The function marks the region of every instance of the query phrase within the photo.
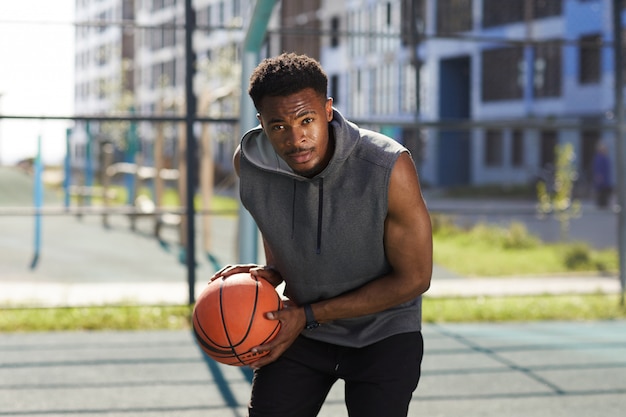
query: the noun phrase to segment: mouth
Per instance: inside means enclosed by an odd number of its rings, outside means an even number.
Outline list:
[[[294,151],[287,154],[287,157],[296,164],[302,164],[306,163],[311,159],[313,154],[313,150],[311,149],[299,149]]]

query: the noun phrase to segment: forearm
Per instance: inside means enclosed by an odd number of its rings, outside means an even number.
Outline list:
[[[385,275],[357,289],[334,298],[320,301],[311,304],[316,320],[321,323],[328,322],[339,319],[358,317],[379,312],[409,301],[426,292],[430,284],[430,273],[427,267],[424,271],[416,272],[411,276],[402,277],[394,274]]]

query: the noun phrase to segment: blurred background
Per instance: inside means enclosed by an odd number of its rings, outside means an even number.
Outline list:
[[[101,302],[140,302],[145,292],[153,292],[151,302],[189,302],[217,268],[232,262],[263,262],[257,235],[236,200],[237,182],[230,159],[243,131],[254,126],[254,113],[246,93],[248,74],[262,58],[289,51],[308,54],[321,62],[329,77],[329,93],[339,111],[359,125],[381,131],[411,149],[431,212],[452,216],[461,227],[483,221],[506,225],[517,221],[546,241],[577,240],[595,249],[612,249],[623,265],[624,224],[620,201],[624,194],[623,93],[623,35],[624,5],[616,0],[313,0],[305,2],[230,0],[27,0],[0,3],[0,224],[0,279],[17,298],[2,301],[11,304],[79,304],[89,297],[45,283],[116,284],[110,297],[98,286]],[[609,192],[594,185],[597,152],[602,147],[608,156],[601,165],[609,179]],[[455,275],[445,263],[434,278]],[[618,273],[615,261],[610,273]]]

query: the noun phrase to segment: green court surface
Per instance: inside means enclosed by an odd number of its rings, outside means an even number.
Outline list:
[[[424,329],[425,349],[422,378],[412,401],[409,416],[552,417],[622,416],[626,407],[626,321],[608,322],[549,322],[502,324],[460,324],[426,325]],[[79,332],[0,334],[0,416],[122,416],[245,417],[250,385],[250,369],[224,366],[203,358],[189,331],[159,331],[155,332]],[[321,412],[320,417],[347,417],[343,401],[342,383],[338,383],[331,392]]]

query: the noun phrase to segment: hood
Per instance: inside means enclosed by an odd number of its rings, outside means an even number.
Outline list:
[[[344,118],[339,111],[333,108],[333,119],[329,122],[329,127],[334,134],[335,142],[334,154],[331,158],[327,167],[313,178],[307,178],[297,174],[292,170],[284,160],[277,155],[269,140],[260,126],[260,125],[244,134],[241,141],[241,153],[252,164],[263,170],[288,176],[298,180],[307,181],[322,178],[329,175],[333,172],[346,160],[360,140],[360,136],[358,127]]]

